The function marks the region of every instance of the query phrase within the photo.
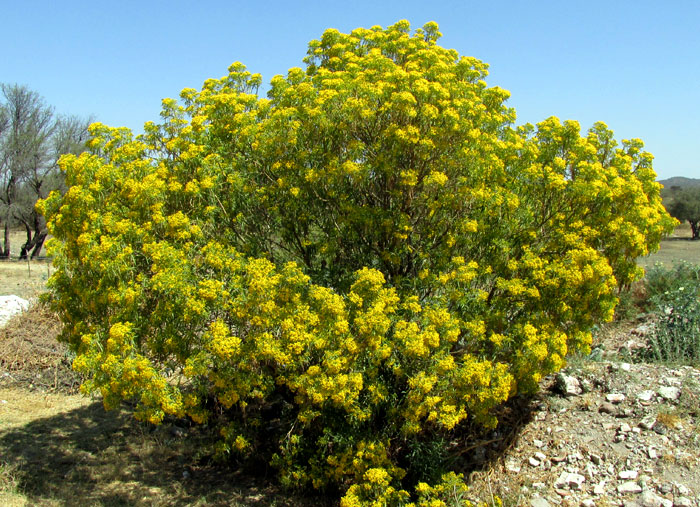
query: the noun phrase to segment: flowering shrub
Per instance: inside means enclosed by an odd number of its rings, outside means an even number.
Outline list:
[[[77,354],[74,367],[89,376],[82,389],[101,392],[107,408],[125,400],[135,400],[137,417],[159,423],[167,413],[209,425],[220,431],[219,453],[266,457],[287,485],[346,490],[345,505],[362,503],[439,505],[444,491],[456,492],[454,473],[443,478],[441,442],[466,420],[495,426],[494,410],[516,393],[532,393],[542,376],[561,368],[571,348],[588,348],[592,324],[611,318],[616,303],[615,288],[640,277],[634,259],[655,249],[674,223],[662,207],[650,157],[638,139],[617,144],[602,123],[582,136],[577,123],[550,118],[535,126],[514,127],[515,112],[504,105],[509,92],[486,86],[487,65],[437,45],[438,27],[432,22],[412,33],[404,20],[388,28],[358,29],[347,35],[331,29],[310,44],[305,67],[272,79],[267,99],[256,95],[261,78],[235,63],[224,78],[205,81],[202,90],[184,89],[180,101],[164,99],[161,124],[146,123],[144,135],[134,137],[128,129],[92,125],[91,153],[61,159],[71,189],[64,195],[53,194],[40,205],[52,229],[56,271],[50,280],[51,302],[66,323],[62,338]],[[434,460],[416,472],[414,456]]]

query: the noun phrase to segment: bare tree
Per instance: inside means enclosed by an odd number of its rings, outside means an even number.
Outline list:
[[[4,245],[0,257],[10,258],[10,229],[14,226],[24,226],[27,238],[21,249],[20,258],[26,258],[31,250],[32,259],[39,255],[47,234],[45,219],[34,210],[37,199],[44,198],[54,189],[62,189],[64,183],[57,163],[60,156],[65,153],[77,153],[83,150],[88,135],[87,128],[90,120],[71,116],[65,117],[57,116],[52,107],[48,106],[38,94],[24,86],[2,84],[0,88],[4,99],[2,119],[0,123],[0,221],[4,226]]]

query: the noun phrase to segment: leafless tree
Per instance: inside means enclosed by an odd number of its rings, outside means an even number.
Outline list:
[[[56,115],[53,108],[47,105],[40,95],[24,86],[1,84],[3,102],[0,107],[0,221],[4,230],[4,244],[0,257],[10,258],[10,231],[13,226],[24,226],[28,238],[21,249],[20,258],[26,258],[29,254],[33,258],[39,255],[47,234],[45,219],[34,210],[37,199],[45,198],[53,189],[63,189],[63,179],[57,163],[62,154],[81,152],[88,137],[87,128],[90,120],[71,116],[67,117]]]

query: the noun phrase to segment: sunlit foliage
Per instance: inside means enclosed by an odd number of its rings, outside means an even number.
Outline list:
[[[52,303],[66,324],[63,338],[77,354],[74,367],[88,376],[83,390],[102,392],[106,407],[134,399],[138,417],[157,423],[169,414],[218,428],[221,454],[263,457],[278,469],[283,483],[347,492],[343,505],[415,502],[434,506],[457,477],[442,468],[449,434],[466,421],[495,426],[494,410],[516,393],[532,393],[542,377],[563,367],[568,350],[588,348],[592,324],[613,317],[617,288],[641,276],[634,259],[655,249],[674,223],[662,207],[650,157],[638,139],[617,144],[602,122],[583,135],[577,123],[550,118],[535,126],[514,127],[515,111],[505,105],[509,92],[486,85],[487,65],[436,44],[440,34],[434,22],[412,32],[405,20],[387,28],[358,29],[347,35],[331,29],[310,44],[305,66],[273,78],[266,99],[256,94],[262,79],[236,62],[222,79],[207,80],[200,91],[184,89],[180,101],[164,99],[161,123],[147,123],[144,135],[93,124],[91,153],[61,159],[71,189],[65,196],[53,195],[42,204],[52,229],[57,270],[50,282]]]

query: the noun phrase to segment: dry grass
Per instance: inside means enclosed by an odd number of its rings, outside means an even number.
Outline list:
[[[674,429],[678,427],[681,423],[682,419],[680,415],[674,410],[669,409],[665,409],[660,411],[657,415],[655,422],[669,429]]]
[[[51,264],[47,261],[30,261],[2,260],[0,263],[0,295],[17,295],[26,299],[30,299],[36,297],[45,290],[48,278],[53,271]]]
[[[135,421],[127,410],[105,412],[100,402],[74,395],[35,393],[4,389],[0,391],[0,399],[5,400],[0,417],[0,492],[18,504],[22,501],[29,505],[302,505],[310,503],[303,499],[286,496],[268,482],[254,478],[230,466],[219,465],[211,461],[207,452],[210,447],[208,437],[195,428],[181,427],[177,433],[172,421],[156,428]]]
[[[14,317],[0,331],[0,387],[19,386],[30,390],[57,391],[68,393],[76,393],[80,382],[79,376],[71,370],[71,357],[66,347],[58,343],[56,338],[60,331],[60,321],[42,305],[36,303],[28,311]]]
[[[40,293],[45,290],[46,282],[52,271],[51,262],[44,260],[26,262],[28,261],[17,261],[22,245],[26,240],[26,232],[17,230],[10,233],[11,255],[11,260],[0,260],[0,295],[17,295],[26,299],[36,297]],[[42,249],[42,255],[45,255],[46,251]],[[2,243],[2,237],[0,237],[0,243]]]
[[[683,260],[693,264],[700,264],[700,241],[695,241],[691,240],[691,233],[690,226],[686,223],[679,225],[670,237],[662,241],[661,246],[659,251],[646,257],[639,259],[638,264],[646,269],[650,268],[656,263],[661,263],[669,267],[676,263]]]

